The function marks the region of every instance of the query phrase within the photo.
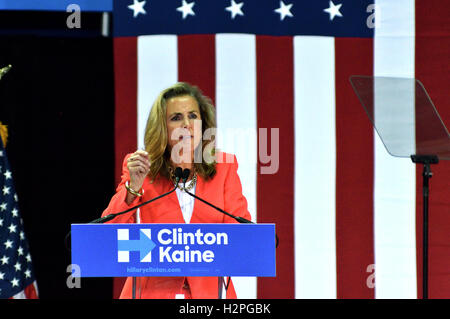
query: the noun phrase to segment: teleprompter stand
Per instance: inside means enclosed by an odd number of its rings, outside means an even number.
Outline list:
[[[431,168],[430,164],[438,164],[439,160],[436,155],[411,155],[412,163],[419,164],[423,164],[423,171],[422,175],[423,179],[423,189],[422,187],[423,198],[423,262],[423,299],[428,299],[428,226],[428,212],[429,190],[429,180],[432,176]]]
[[[430,193],[429,180],[432,176],[431,164],[438,164],[440,160],[450,160],[450,135],[439,115],[424,87],[418,80],[410,78],[376,77],[364,76],[351,76],[350,81],[354,90],[385,147],[388,153],[393,156],[410,158],[414,164],[423,164],[423,245],[422,299],[428,299],[428,237],[429,197]]]

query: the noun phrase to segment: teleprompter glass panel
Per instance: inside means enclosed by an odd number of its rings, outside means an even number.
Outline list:
[[[425,89],[420,81],[411,78],[378,77],[362,76],[351,76],[350,81],[352,86],[388,152],[392,155],[398,157],[409,157],[413,155],[436,155],[440,159],[450,160],[450,135]]]

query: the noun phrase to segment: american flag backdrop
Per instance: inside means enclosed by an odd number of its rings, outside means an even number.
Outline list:
[[[2,139],[0,139],[0,299],[36,299],[38,296],[37,284],[33,272],[31,256],[29,252],[28,243],[24,231],[19,211],[18,198],[14,188],[12,173],[10,169],[6,153],[3,144]]]
[[[115,117],[116,169],[117,183],[124,155],[143,146],[144,128],[151,105],[160,91],[178,81],[185,81],[198,86],[213,100],[217,110],[218,148],[237,155],[241,181],[253,220],[262,223],[275,223],[280,244],[277,250],[277,276],[273,278],[234,278],[238,298],[420,298],[422,294],[422,167],[414,165],[409,158],[395,158],[389,155],[372,127],[349,82],[350,75],[386,76],[416,78],[424,84],[445,124],[450,128],[450,71],[450,17],[447,4],[437,0],[283,0],[125,0],[114,2],[114,52],[116,113]],[[430,207],[429,298],[450,298],[450,163],[443,161],[432,168]],[[116,293],[121,289],[118,279]]]

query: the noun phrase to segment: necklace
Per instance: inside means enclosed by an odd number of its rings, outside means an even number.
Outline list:
[[[179,183],[177,187],[181,190],[190,191],[195,185],[197,181],[197,175],[195,171],[194,172],[192,179],[190,183],[187,187],[180,185],[182,183]],[[169,171],[171,178],[171,179],[175,186],[176,184],[176,183],[174,171],[172,167],[169,167]]]
[[[178,188],[181,190],[189,191],[195,186],[197,179],[197,175],[195,171],[194,174],[190,183],[187,187],[181,186],[179,183]]]

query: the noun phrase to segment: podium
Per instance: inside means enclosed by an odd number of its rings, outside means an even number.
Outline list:
[[[422,244],[423,250],[423,272],[422,276],[423,288],[423,299],[428,299],[428,218],[429,180],[432,176],[430,164],[438,164],[440,160],[450,160],[450,135],[427,92],[421,82],[412,78],[376,77],[355,75],[350,77],[351,84],[388,153],[393,156],[410,158],[414,164],[423,164],[423,240]]]
[[[275,245],[275,224],[71,224],[72,264],[77,265],[80,270],[77,277],[149,277],[153,276],[166,277],[193,277],[197,276],[206,277],[219,277],[219,284],[222,277],[243,276],[276,277]]]

